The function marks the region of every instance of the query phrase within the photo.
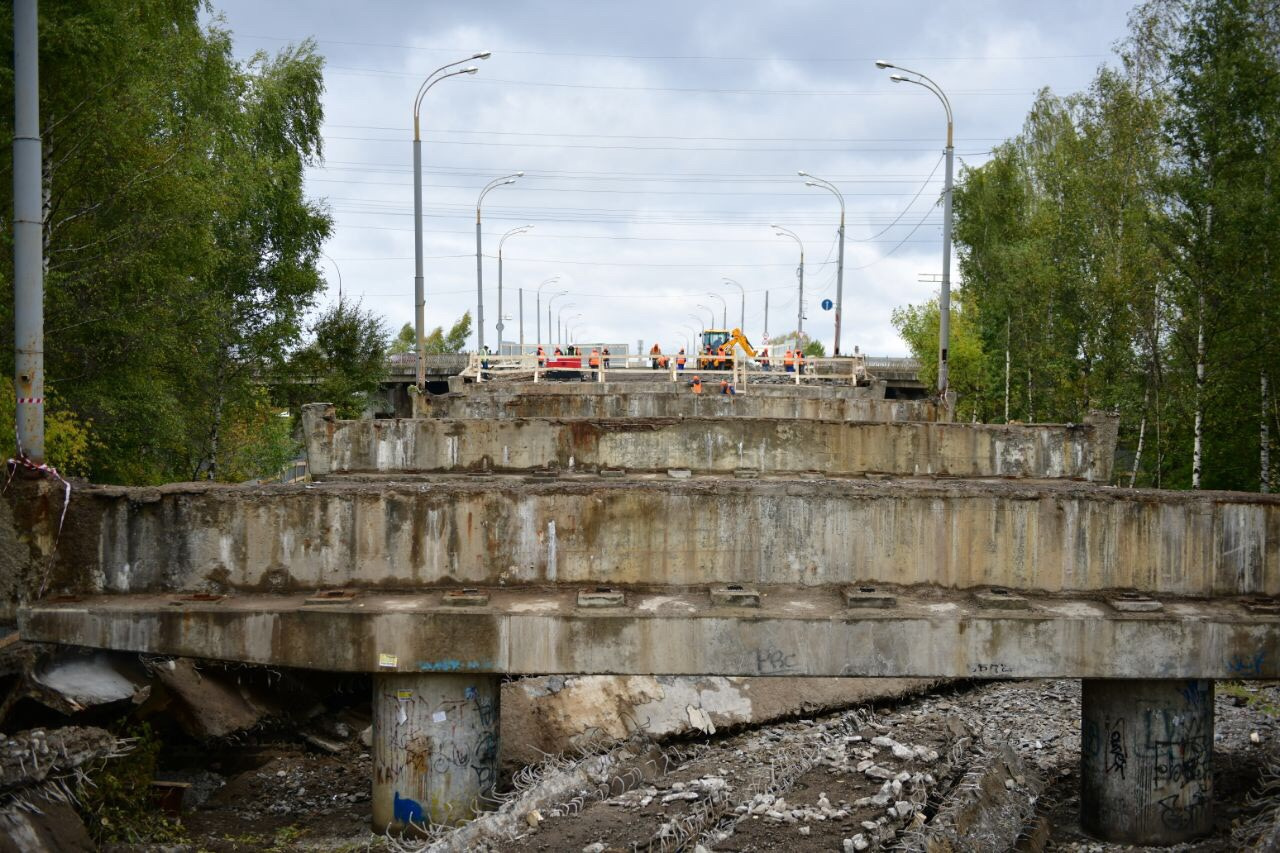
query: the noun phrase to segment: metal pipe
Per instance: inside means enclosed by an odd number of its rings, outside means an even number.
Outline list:
[[[15,119],[13,149],[14,220],[14,285],[16,433],[18,455],[37,465],[44,464],[43,256],[42,147],[39,124],[38,46],[37,0],[16,0],[14,8],[14,77]]]
[[[798,295],[797,318],[796,347],[800,348],[803,335],[804,303],[804,258],[805,254],[804,245],[800,238],[794,232],[781,226],[773,225],[776,235],[789,237],[797,243],[800,249],[800,261],[797,272],[799,287]]]
[[[536,326],[535,333],[537,346],[541,346],[543,342],[541,331],[540,319],[541,315],[540,302],[540,296],[542,288],[549,284],[559,280],[559,276],[554,276],[543,281],[536,290],[535,295],[535,322]],[[548,311],[548,327],[547,332],[549,338],[550,336],[550,311]]]
[[[482,277],[483,273],[482,258],[481,210],[485,195],[496,187],[514,183],[516,179],[523,176],[523,171],[494,179],[487,184],[482,189],[478,197],[476,207],[476,254],[477,276],[477,352],[483,352],[484,346],[484,323]]]
[[[840,222],[838,232],[839,247],[838,254],[837,283],[837,293],[835,303],[834,332],[834,355],[839,356],[840,352],[842,313],[842,294],[845,241],[845,201],[843,195],[836,186],[829,181],[800,170],[799,176],[811,178],[805,182],[807,186],[822,188],[830,192],[838,199],[840,206]]]
[[[720,295],[710,291],[706,294],[722,302],[722,328],[728,329],[727,318],[727,301]]]
[[[503,308],[503,245],[508,238],[517,234],[524,233],[533,228],[531,224],[512,229],[505,233],[499,241],[498,256],[498,318],[496,326],[497,334],[497,354],[501,355],[502,335],[504,329]]]
[[[742,285],[735,280],[727,277],[722,277],[723,281],[738,288],[740,292],[740,321],[739,328],[746,334],[745,323],[745,290]]]

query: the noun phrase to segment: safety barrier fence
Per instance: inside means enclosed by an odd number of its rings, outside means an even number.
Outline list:
[[[480,382],[509,380],[534,382],[568,380],[603,382],[613,379],[651,378],[655,381],[690,382],[695,374],[707,385],[727,380],[738,390],[753,384],[866,384],[873,376],[867,372],[865,356],[810,358],[788,364],[784,358],[753,359],[738,355],[720,357],[704,356],[686,356],[684,364],[680,364],[677,356],[631,355],[594,358],[590,355],[549,357],[545,359],[529,354],[504,356],[472,354],[462,376]]]

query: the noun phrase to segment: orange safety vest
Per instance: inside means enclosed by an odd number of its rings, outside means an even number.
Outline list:
[[[546,359],[546,355],[544,349],[539,346],[537,350],[537,359],[539,364],[545,364]]]
[[[686,363],[686,357],[682,350],[677,358],[677,365],[682,368]]]
[[[665,369],[669,363],[669,359],[666,355],[659,356],[658,362],[660,367]]]
[[[600,362],[598,350],[592,349],[589,361],[589,366],[593,368],[599,367]]]
[[[691,381],[691,389],[694,394],[702,394],[702,384],[700,378],[696,377]]]
[[[792,350],[788,349],[784,355],[784,365],[790,366],[795,364],[795,355]]]

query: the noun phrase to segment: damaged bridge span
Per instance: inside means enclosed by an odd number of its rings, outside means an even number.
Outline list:
[[[663,415],[662,399],[682,407],[687,398],[662,392],[643,404],[654,418],[514,417],[520,386],[489,383],[466,388],[439,409],[484,413],[477,417],[341,422],[325,404],[308,407],[304,421],[314,483],[276,488],[182,484],[146,489],[89,487],[76,492],[55,551],[58,494],[43,490],[18,509],[35,565],[47,566],[50,596],[29,599],[18,615],[24,638],[89,647],[374,674],[374,824],[379,829],[466,817],[493,792],[496,764],[498,683],[503,674],[822,675],[1085,679],[1083,728],[1121,732],[1130,775],[1117,780],[1103,748],[1082,755],[1082,787],[1098,836],[1135,843],[1192,839],[1212,824],[1212,777],[1160,775],[1173,756],[1212,753],[1212,678],[1280,678],[1280,498],[1109,488],[1116,421],[1100,416],[1080,425],[960,425],[938,420],[887,422]],[[1187,819],[1172,827],[1159,816],[1169,802],[1181,803]],[[830,388],[822,400],[856,400],[865,388]],[[466,761],[435,761],[449,750]]]

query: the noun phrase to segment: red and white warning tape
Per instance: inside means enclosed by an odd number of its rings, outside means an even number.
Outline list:
[[[18,397],[16,402],[20,405],[25,405],[44,404],[44,398],[40,397],[36,397],[28,398]]]

